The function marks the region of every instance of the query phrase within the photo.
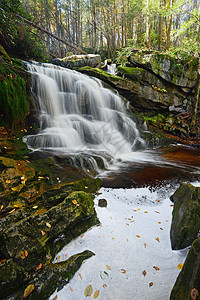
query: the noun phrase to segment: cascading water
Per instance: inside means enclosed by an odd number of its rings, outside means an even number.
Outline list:
[[[133,151],[138,140],[141,142],[140,135],[135,123],[125,114],[125,110],[123,102],[119,96],[111,91],[103,87],[100,81],[74,71],[49,64],[43,64],[33,63],[27,66],[32,75],[32,90],[35,95],[39,105],[40,111],[40,130],[38,134],[34,135],[28,135],[24,139],[30,149],[35,150],[47,150],[52,151],[61,155],[69,155],[71,158],[71,163],[76,165],[78,159],[80,165],[84,168],[92,168],[98,172],[102,168],[109,168],[109,165],[114,163],[123,153],[129,153]]]

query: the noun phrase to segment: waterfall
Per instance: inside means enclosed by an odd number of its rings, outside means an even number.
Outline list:
[[[32,91],[37,100],[40,111],[40,130],[38,134],[27,136],[23,138],[30,150],[46,150],[69,156],[72,164],[87,168],[91,168],[99,172],[100,169],[107,168],[118,160],[122,154],[132,152],[136,146],[138,140],[141,145],[141,140],[139,132],[134,121],[129,118],[125,113],[124,103],[119,96],[108,89],[104,88],[99,80],[87,76],[72,70],[67,69],[49,64],[32,63],[28,65],[29,72],[32,74]]]
[[[117,68],[116,64],[107,64],[107,72],[113,75],[116,75],[117,73]]]

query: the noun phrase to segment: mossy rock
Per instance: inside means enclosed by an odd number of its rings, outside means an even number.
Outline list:
[[[173,208],[171,229],[170,234],[172,249],[176,250],[177,249],[182,249],[187,247],[191,245],[194,240],[196,239],[200,229],[200,187],[195,187],[191,184],[182,183],[181,185],[171,197],[171,199],[174,203],[174,208]]]
[[[193,242],[192,246],[189,251],[188,255],[181,271],[172,290],[170,297],[170,300],[191,300],[191,290],[195,288],[199,291],[200,291],[200,237]]]

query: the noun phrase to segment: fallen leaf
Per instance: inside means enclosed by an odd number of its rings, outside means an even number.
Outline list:
[[[55,300],[57,299],[57,295],[52,299]]]
[[[160,202],[160,200],[157,200],[157,202]]]
[[[130,226],[128,225],[130,224],[126,223],[127,226]]]
[[[15,207],[14,209],[8,212],[10,214],[14,212],[15,211]]]
[[[37,207],[39,206],[35,206],[31,208],[36,209],[39,208]]]
[[[145,277],[147,273],[145,269],[142,273]]]
[[[144,213],[149,213],[146,211],[144,211]]]
[[[0,265],[1,264],[6,261],[8,260],[6,259],[4,259],[0,261]]]
[[[161,224],[161,222],[158,222],[158,224]]]
[[[28,251],[25,250],[24,254],[26,258],[28,255]]]
[[[169,206],[171,207],[175,206],[173,205],[173,204]]]
[[[81,234],[81,238],[82,238],[86,235],[84,233],[82,236]]]
[[[103,284],[103,288],[106,288],[107,286],[107,284]]]
[[[183,263],[181,263],[176,267],[181,270],[182,270],[183,266]]]
[[[8,185],[11,181],[7,179],[6,182]]]
[[[160,228],[160,230],[163,230],[163,228]]]
[[[28,285],[26,289],[25,289],[23,297],[25,298],[29,296],[34,289],[34,284],[30,284],[29,287]]]
[[[141,236],[140,235],[136,235],[136,237],[140,238]]]
[[[40,263],[36,270],[37,271],[41,269],[42,267],[42,263]]]
[[[191,300],[195,300],[198,299],[199,293],[197,289],[195,288],[193,288],[190,293],[191,299]]]
[[[2,210],[4,206],[2,204],[0,208]]]
[[[126,270],[125,269],[121,269],[121,273],[125,274],[126,272]]]
[[[159,237],[158,237],[155,239],[159,242],[160,242]]]
[[[45,233],[42,229],[41,232],[42,236],[46,235],[45,234]]]
[[[166,220],[166,222],[169,222],[169,220]]]
[[[84,293],[86,297],[87,297],[91,296],[93,292],[93,288],[91,284],[89,285],[85,288],[85,289]]]
[[[79,272],[78,274],[82,281],[82,276]]]
[[[160,212],[158,211],[156,211],[154,212],[160,214]]]
[[[144,245],[145,249],[147,246],[147,244],[145,242]]]
[[[25,259],[26,257],[24,251],[20,251],[19,254],[19,255],[21,259]]]
[[[74,290],[70,287],[71,292],[74,292]]]
[[[12,189],[11,187],[12,191],[17,191],[19,189],[16,187],[12,187]]]
[[[100,291],[101,290],[98,290],[94,292],[93,298],[96,298],[94,299],[98,298]]]
[[[72,200],[72,203],[76,205],[78,202],[76,200]]]
[[[153,266],[154,269],[158,271],[159,269],[160,271],[159,267],[155,266]]]
[[[136,220],[132,220],[132,221],[129,222],[131,223],[136,222],[134,221]]]
[[[50,222],[49,224],[47,221],[46,226],[49,228],[51,228]]]
[[[108,265],[106,265],[106,268],[109,270],[111,270],[111,267]]]
[[[149,287],[153,286],[153,282],[150,282],[149,285]]]
[[[136,210],[140,211],[142,209],[139,208]]]

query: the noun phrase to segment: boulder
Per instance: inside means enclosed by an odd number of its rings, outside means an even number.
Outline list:
[[[181,271],[172,290],[170,298],[170,300],[183,300],[200,299],[197,297],[195,298],[193,294],[195,294],[193,293],[198,294],[200,290],[200,238],[199,238],[194,241]]]
[[[57,65],[71,69],[75,69],[80,68],[85,66],[96,67],[101,61],[101,56],[99,55],[93,54],[89,54],[87,55],[74,55],[68,56],[62,59],[56,58],[52,60],[52,63]]]
[[[175,192],[171,197],[171,199],[174,203],[174,208],[173,208],[171,229],[170,234],[172,249],[176,250],[177,249],[182,249],[191,245],[193,241],[197,238],[200,228],[200,187],[195,187],[191,184],[182,183],[181,185]]]

